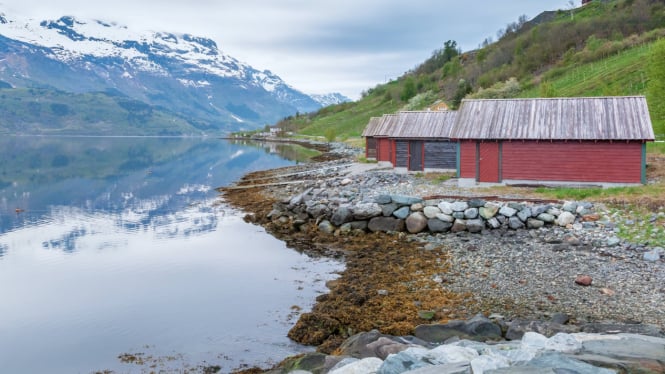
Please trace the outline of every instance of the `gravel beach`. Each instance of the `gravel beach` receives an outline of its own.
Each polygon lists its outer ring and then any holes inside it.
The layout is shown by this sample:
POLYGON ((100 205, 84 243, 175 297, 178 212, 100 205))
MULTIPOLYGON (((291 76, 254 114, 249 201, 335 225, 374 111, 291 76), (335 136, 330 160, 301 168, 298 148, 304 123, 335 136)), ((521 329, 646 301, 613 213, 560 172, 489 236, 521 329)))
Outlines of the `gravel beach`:
MULTIPOLYGON (((618 221, 631 219, 600 203, 594 203, 594 214, 598 215, 597 223, 513 230, 505 225, 495 230, 484 229, 480 232, 368 233, 364 230, 346 230, 336 227, 325 233, 319 228, 320 220, 274 212, 278 206, 291 205, 307 191, 333 207, 372 202, 379 196, 392 195, 414 196, 424 199, 423 206, 435 206, 439 201, 470 198, 521 202, 526 198, 513 188, 498 196, 494 191, 458 188, 455 179, 430 179, 418 174, 398 173, 379 164, 357 164, 343 157, 337 160, 298 165, 293 167, 250 174, 236 185, 223 191, 226 200, 249 213, 246 219, 263 226, 291 246, 310 254, 343 257, 348 267, 338 280, 329 284, 330 294, 321 296, 312 311, 303 314, 289 336, 296 341, 318 346, 320 352, 331 353, 346 339, 356 333, 373 329, 392 335, 411 335, 416 325, 471 318, 479 313, 506 321, 527 320, 548 320, 557 315, 566 315, 571 325, 598 323, 646 324, 665 329, 665 250, 647 243, 631 243, 617 238, 618 221), (432 311, 431 315, 424 319, 422 311, 432 311), (399 279, 397 287, 392 279, 399 279)), ((665 220, 665 214, 660 206, 650 223, 658 230, 665 220)))

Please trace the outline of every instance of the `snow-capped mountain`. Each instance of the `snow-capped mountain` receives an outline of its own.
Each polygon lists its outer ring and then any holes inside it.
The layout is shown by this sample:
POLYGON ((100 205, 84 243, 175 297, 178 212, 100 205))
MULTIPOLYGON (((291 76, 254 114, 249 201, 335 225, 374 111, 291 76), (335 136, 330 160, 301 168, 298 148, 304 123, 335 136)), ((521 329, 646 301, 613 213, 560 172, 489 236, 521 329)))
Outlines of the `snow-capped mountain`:
POLYGON ((203 127, 230 130, 259 127, 297 112, 309 112, 322 107, 318 101, 286 84, 281 78, 269 71, 260 71, 220 51, 215 41, 186 34, 176 34, 164 32, 137 33, 123 26, 108 22, 81 20, 69 16, 55 20, 15 19, 0 10, 0 86, 49 88, 77 94, 93 92, 105 92, 130 98, 158 108, 170 111, 203 127))
POLYGON ((316 94, 310 95, 313 99, 322 105, 323 107, 333 105, 339 104, 352 101, 351 99, 339 93, 331 93, 329 94, 316 94))

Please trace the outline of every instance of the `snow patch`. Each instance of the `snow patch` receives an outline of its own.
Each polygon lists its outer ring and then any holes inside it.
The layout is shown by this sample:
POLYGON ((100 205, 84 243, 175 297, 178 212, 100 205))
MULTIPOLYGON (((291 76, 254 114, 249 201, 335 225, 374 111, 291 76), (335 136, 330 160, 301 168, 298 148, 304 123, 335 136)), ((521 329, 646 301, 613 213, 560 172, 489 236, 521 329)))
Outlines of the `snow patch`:
POLYGON ((177 79, 183 86, 195 88, 200 88, 204 87, 211 86, 210 82, 204 80, 200 80, 196 81, 187 79, 179 78, 177 79))
POLYGON ((235 115, 231 114, 231 117, 235 120, 240 123, 244 123, 245 121, 241 118, 235 115))

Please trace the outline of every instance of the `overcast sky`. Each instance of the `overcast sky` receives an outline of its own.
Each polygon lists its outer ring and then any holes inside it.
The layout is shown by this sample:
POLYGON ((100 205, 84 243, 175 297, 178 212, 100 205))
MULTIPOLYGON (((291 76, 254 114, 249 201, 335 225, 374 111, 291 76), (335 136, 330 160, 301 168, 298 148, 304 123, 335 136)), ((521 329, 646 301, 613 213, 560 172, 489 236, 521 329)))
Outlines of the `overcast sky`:
POLYGON ((0 10, 31 18, 54 19, 67 15, 118 23, 140 31, 160 31, 192 34, 214 39, 222 51, 260 70, 270 70, 296 88, 309 94, 339 92, 357 100, 362 91, 401 75, 425 60, 447 40, 455 40, 463 51, 475 49, 487 36, 496 39, 497 31, 524 14, 530 19, 545 10, 570 9, 571 0, 518 0, 504 1, 488 0, 464 1, 440 0, 170 0, 0 0, 0 10))

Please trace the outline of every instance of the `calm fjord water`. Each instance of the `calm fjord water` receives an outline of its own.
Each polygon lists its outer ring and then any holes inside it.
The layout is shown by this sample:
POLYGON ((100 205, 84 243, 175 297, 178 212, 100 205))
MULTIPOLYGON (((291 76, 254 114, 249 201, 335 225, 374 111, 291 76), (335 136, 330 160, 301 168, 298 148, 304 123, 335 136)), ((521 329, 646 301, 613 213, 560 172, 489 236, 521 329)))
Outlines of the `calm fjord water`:
POLYGON ((284 335, 295 321, 292 305, 307 309, 325 288, 324 283, 342 266, 334 261, 310 258, 292 250, 257 227, 243 222, 241 213, 220 202, 213 188, 231 183, 249 171, 284 166, 295 163, 263 148, 237 145, 220 140, 145 138, 62 138, 20 137, 0 139, 0 373, 85 373, 108 369, 118 372, 140 372, 148 367, 119 362, 118 356, 127 352, 145 359, 157 369, 178 370, 203 364, 220 365, 224 373, 243 364, 264 366, 305 349, 289 341, 284 335))

